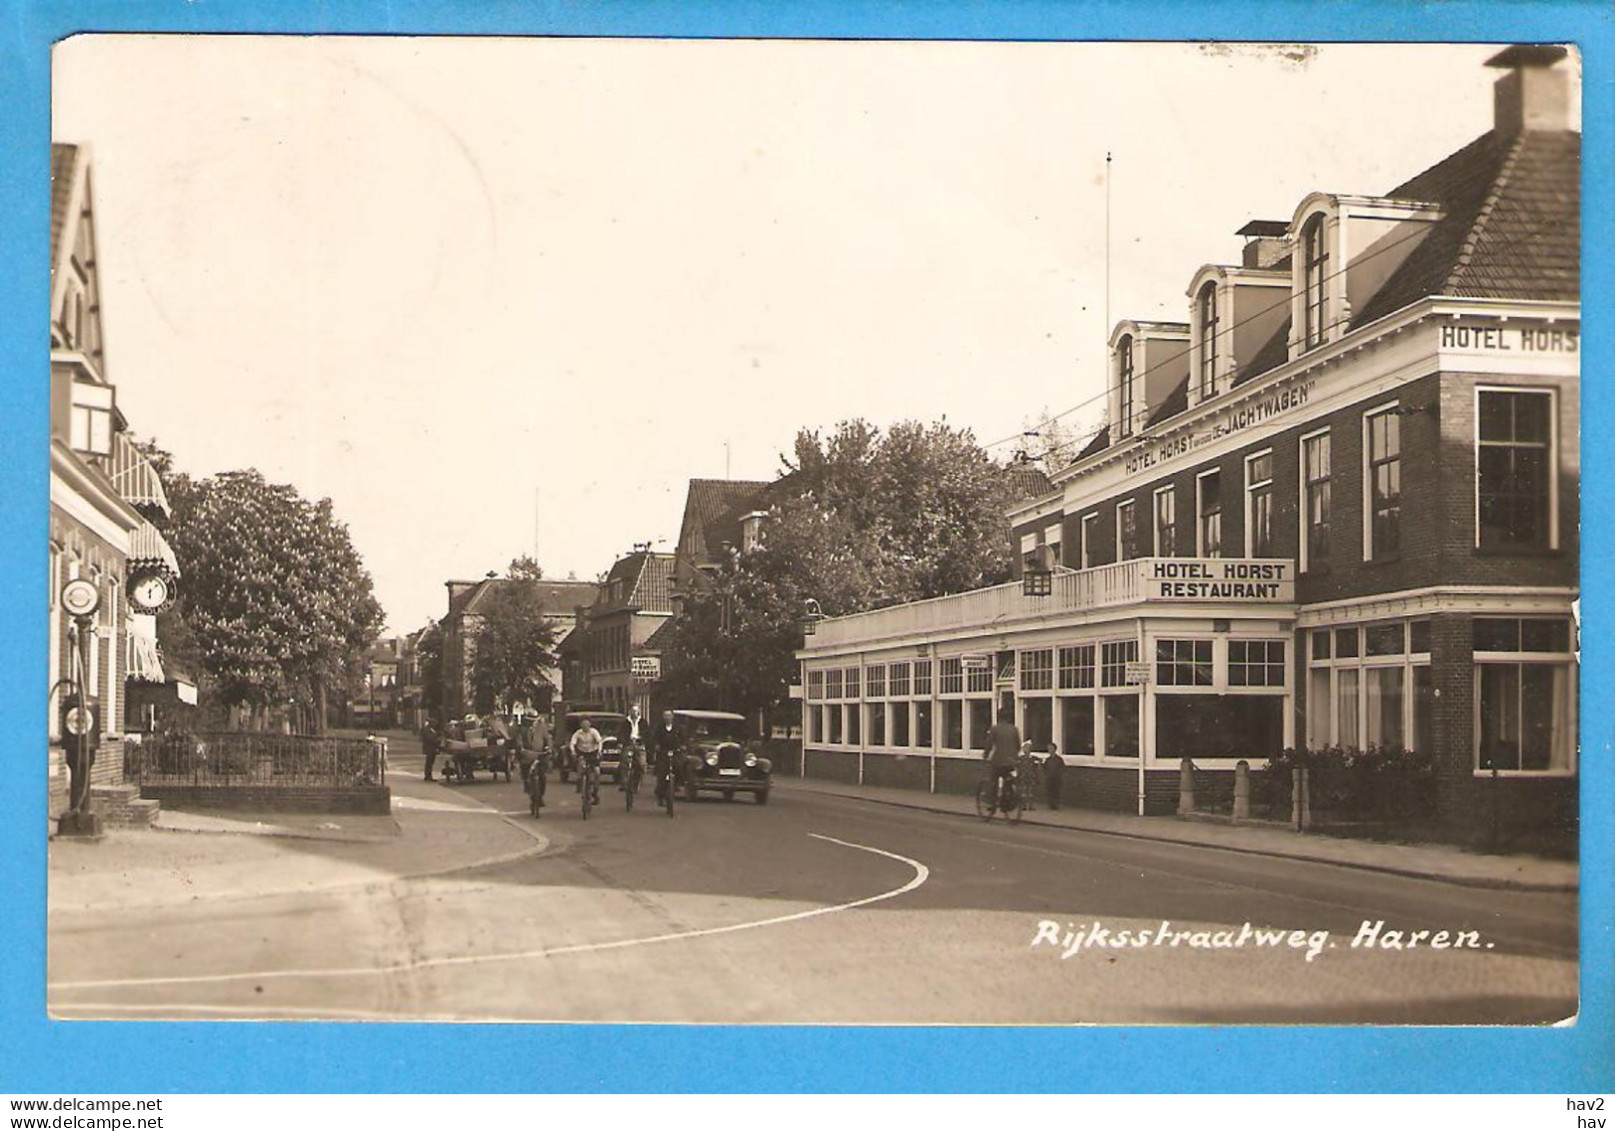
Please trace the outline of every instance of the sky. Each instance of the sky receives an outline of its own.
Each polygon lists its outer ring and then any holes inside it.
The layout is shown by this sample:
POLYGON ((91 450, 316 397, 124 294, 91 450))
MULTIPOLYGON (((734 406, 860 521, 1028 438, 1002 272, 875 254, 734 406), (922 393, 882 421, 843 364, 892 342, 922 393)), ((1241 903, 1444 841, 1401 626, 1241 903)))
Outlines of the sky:
POLYGON ((595 577, 637 542, 673 549, 689 478, 773 479, 800 428, 827 430, 843 418, 947 420, 1010 458, 1022 431, 1047 409, 1078 433, 1098 424, 1109 326, 1121 318, 1186 320, 1188 283, 1201 264, 1239 262, 1238 228, 1251 219, 1287 219, 1309 191, 1381 194, 1491 128, 1494 46, 1276 46, 504 39, 82 36, 59 44, 53 63, 53 138, 90 148, 108 374, 133 432, 157 439, 191 475, 248 467, 334 503, 372 575, 392 631, 411 631, 445 611, 447 579, 474 579, 533 553, 551 577, 595 577))

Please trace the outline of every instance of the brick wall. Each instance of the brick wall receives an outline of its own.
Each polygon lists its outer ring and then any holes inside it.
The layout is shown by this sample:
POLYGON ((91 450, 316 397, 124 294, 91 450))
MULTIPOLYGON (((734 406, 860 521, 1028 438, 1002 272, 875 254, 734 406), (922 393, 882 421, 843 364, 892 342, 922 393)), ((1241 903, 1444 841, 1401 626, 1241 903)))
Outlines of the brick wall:
POLYGON ((806 760, 806 777, 849 783, 856 783, 858 779, 858 754, 851 752, 826 750, 809 748, 803 753, 806 760))

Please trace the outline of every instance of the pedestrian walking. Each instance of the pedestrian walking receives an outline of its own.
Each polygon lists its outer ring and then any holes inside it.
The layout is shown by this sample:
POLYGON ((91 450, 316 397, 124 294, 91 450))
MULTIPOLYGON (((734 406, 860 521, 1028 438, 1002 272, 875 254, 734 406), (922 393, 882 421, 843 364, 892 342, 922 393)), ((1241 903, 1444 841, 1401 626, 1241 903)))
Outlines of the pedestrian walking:
POLYGON ((1061 805, 1062 782, 1064 767, 1063 759, 1055 745, 1051 743, 1050 749, 1044 761, 1044 776, 1048 805, 1051 810, 1059 810, 1061 805))
POLYGON ((441 748, 441 737, 437 729, 429 719, 423 725, 421 731, 421 739, 423 752, 425 759, 423 780, 429 782, 434 780, 434 766, 441 748))
POLYGON ((1032 751, 1032 744, 1030 740, 1025 740, 1022 745, 1016 762, 1017 776, 1021 786, 1023 809, 1030 812, 1035 809, 1036 783, 1040 767, 1032 751))

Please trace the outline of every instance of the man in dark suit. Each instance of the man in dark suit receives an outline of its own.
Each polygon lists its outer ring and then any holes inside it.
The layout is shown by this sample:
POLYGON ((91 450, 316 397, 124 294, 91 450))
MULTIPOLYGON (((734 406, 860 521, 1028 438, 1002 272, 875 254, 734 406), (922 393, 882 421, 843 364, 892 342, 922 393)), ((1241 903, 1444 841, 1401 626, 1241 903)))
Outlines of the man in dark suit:
POLYGON ((667 710, 662 713, 662 722, 650 737, 650 746, 654 759, 654 772, 656 776, 656 788, 655 795, 658 803, 665 803, 670 774, 675 782, 679 766, 676 761, 683 747, 683 738, 675 724, 673 711, 667 710))

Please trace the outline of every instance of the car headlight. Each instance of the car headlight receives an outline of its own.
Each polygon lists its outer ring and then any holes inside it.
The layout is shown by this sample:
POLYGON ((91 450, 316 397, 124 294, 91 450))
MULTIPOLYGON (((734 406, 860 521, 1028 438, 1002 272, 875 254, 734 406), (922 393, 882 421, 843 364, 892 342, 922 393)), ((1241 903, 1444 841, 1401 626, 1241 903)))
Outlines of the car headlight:
POLYGON ((705 763, 709 766, 718 766, 719 758, 717 751, 710 751, 705 754, 705 763))
POLYGON ((746 767, 756 767, 758 760, 757 755, 753 752, 747 752, 745 756, 744 763, 746 767))

